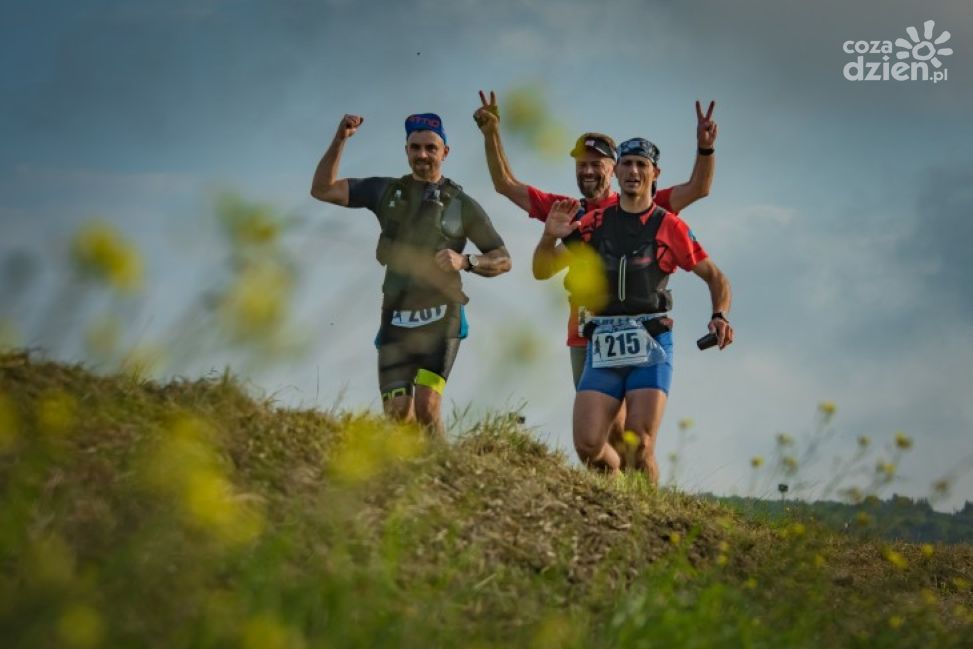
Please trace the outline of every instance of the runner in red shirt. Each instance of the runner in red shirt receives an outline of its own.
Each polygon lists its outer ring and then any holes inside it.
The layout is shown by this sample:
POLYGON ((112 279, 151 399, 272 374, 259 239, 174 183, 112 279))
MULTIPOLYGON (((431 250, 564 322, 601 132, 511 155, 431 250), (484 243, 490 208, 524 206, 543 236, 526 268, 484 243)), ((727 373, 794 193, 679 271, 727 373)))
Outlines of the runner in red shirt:
MULTIPOLYGON (((497 192, 504 195, 534 218, 544 223, 554 203, 570 197, 546 192, 521 182, 513 175, 503 149, 499 132, 499 111, 495 93, 491 90, 489 99, 480 91, 481 105, 473 116, 484 136, 487 161, 492 181, 497 192)), ((611 178, 615 167, 616 149, 614 141, 607 135, 592 132, 580 135, 570 154, 574 158, 577 184, 582 197, 578 216, 593 209, 605 208, 618 202, 618 194, 611 189, 611 178)), ((698 150, 691 177, 688 182, 657 191, 654 181, 651 188, 656 204, 672 212, 678 212, 709 194, 715 168, 714 145, 718 129, 712 117, 716 102, 710 102, 705 115, 698 100, 696 104, 698 150)), ((567 343, 570 353, 574 384, 578 385, 584 365, 587 341, 578 334, 578 305, 570 304, 567 343)), ((612 432, 613 442, 620 443, 624 416, 623 410, 612 432)))
POLYGON ((624 404, 626 414, 624 430, 634 432, 639 440, 634 459, 637 467, 646 471, 653 484, 659 481, 654 449, 672 378, 672 322, 667 316, 673 300, 667 288, 668 276, 678 268, 694 272, 709 285, 713 313, 708 329, 715 334, 720 350, 733 342, 733 330, 726 317, 732 300, 729 281, 710 259, 685 223, 676 215, 653 202, 651 188, 657 178, 659 149, 645 139, 637 138, 621 143, 616 171, 622 196, 617 204, 587 212, 580 220, 575 218, 579 202, 572 199, 555 201, 534 255, 533 267, 536 278, 546 279, 570 264, 575 280, 594 288, 573 291, 577 300, 597 313, 583 331, 590 342, 574 406, 574 443, 580 458, 590 466, 617 473, 622 467, 622 457, 609 441, 610 427, 624 404))

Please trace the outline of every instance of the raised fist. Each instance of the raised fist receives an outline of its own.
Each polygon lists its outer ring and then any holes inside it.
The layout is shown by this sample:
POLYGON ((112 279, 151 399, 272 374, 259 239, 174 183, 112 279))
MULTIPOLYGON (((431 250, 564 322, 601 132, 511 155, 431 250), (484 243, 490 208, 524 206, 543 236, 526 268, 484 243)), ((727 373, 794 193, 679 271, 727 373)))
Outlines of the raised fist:
POLYGON ((353 136, 363 122, 365 118, 355 115, 345 114, 340 123, 336 134, 338 138, 343 140, 353 136))

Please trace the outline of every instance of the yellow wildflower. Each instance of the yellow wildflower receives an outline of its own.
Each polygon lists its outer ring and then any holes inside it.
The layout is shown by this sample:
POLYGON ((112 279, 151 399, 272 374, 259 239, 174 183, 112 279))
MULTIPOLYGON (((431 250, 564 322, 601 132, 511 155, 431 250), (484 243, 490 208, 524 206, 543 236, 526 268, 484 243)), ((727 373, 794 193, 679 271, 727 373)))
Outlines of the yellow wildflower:
POLYGON ((873 517, 866 512, 861 512, 861 511, 856 514, 855 519, 857 525, 861 527, 865 527, 870 526, 873 522, 873 517))
POLYGON ((764 463, 764 458, 761 456, 754 456, 751 460, 751 466, 755 469, 761 467, 764 463))
POLYGON ((637 434, 630 430, 626 430, 623 434, 623 441, 626 446, 631 449, 637 448, 640 442, 639 437, 637 434))
POLYGON ((46 434, 54 436, 59 436, 69 431, 73 426, 77 418, 77 402, 75 398, 65 392, 53 391, 42 395, 37 404, 37 420, 40 430, 46 434))
POLYGON ((680 533, 675 531, 670 533, 669 540, 672 545, 680 545, 682 538, 680 533))
POLYGON ((904 557, 898 552, 890 548, 886 548, 883 553, 885 559, 897 569, 902 570, 908 567, 908 563, 904 557))
POLYGON ((912 439, 900 431, 896 433, 895 438, 895 443, 898 448, 903 450, 907 450, 911 448, 913 444, 912 439))
POLYGON ((728 557, 724 554, 719 554, 716 560, 717 565, 721 566, 725 566, 728 562, 728 557))
POLYGON ((798 463, 795 457, 789 455, 782 458, 782 463, 785 469, 788 474, 792 474, 796 471, 798 467, 798 463))
POLYGON ((142 263, 140 255, 135 247, 123 239, 114 227, 104 222, 97 221, 86 224, 75 236, 72 246, 72 253, 76 265, 82 273, 103 281, 118 289, 128 291, 139 288, 142 277, 142 263))
POLYGON ((743 585, 745 589, 751 590, 755 590, 758 584, 756 578, 750 577, 745 581, 743 585))
POLYGON ((806 533, 806 526, 799 522, 795 522, 790 526, 789 530, 792 535, 796 537, 803 537, 806 533))
POLYGON ((871 439, 867 436, 863 435, 859 436, 857 441, 859 446, 863 449, 869 447, 871 439))
POLYGON ((247 621, 243 626, 242 635, 242 648, 247 649, 290 649, 304 646, 303 639, 296 635, 293 630, 286 626, 273 616, 265 613, 256 616, 247 621))
POLYGON ((104 633, 104 622, 98 612, 90 606, 82 604, 76 604, 67 609, 60 617, 57 624, 58 635, 65 646, 80 649, 86 649, 97 646, 101 643, 104 633))
POLYGON ((893 615, 888 619, 889 626, 893 629, 899 629, 903 625, 904 621, 902 617, 897 615, 893 615))
POLYGON ((934 545, 927 543, 921 545, 920 550, 924 557, 929 557, 933 556, 934 552, 934 545))
POLYGON ((933 483, 933 488, 937 495, 943 496, 948 494, 950 490, 951 482, 947 479, 940 479, 933 483))
POLYGON ((595 312, 599 311, 605 304, 608 293, 607 281, 600 255, 588 246, 584 245, 573 245, 569 247, 571 254, 571 273, 566 281, 566 286, 576 301, 587 306, 595 312))
POLYGON ((793 437, 786 433, 781 432, 777 434, 776 439, 778 445, 783 446, 788 446, 793 445, 794 441, 793 437))
POLYGON ((896 465, 892 463, 881 461, 879 461, 876 466, 876 473, 882 474, 885 479, 888 480, 894 477, 896 470, 896 465))
POLYGON ((818 406, 819 410, 824 416, 829 418, 835 414, 836 410, 836 406, 834 402, 830 401, 823 401, 818 406))
POLYGON ((681 431, 685 431, 693 427, 695 421, 691 418, 687 417, 678 421, 678 426, 681 431))

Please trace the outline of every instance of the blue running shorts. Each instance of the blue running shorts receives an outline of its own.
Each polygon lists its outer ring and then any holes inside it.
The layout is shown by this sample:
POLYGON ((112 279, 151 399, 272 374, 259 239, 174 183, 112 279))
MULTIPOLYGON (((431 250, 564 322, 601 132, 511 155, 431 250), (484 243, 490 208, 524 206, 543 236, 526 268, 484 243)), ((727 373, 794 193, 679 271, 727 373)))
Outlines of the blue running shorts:
POLYGON ((576 390, 595 390, 622 401, 626 393, 633 390, 646 388, 659 389, 668 395, 671 384, 673 371, 673 349, 672 332, 668 331, 654 337, 666 352, 667 357, 665 362, 647 366, 634 366, 611 368, 592 368, 592 349, 590 343, 587 349, 584 370, 576 390))

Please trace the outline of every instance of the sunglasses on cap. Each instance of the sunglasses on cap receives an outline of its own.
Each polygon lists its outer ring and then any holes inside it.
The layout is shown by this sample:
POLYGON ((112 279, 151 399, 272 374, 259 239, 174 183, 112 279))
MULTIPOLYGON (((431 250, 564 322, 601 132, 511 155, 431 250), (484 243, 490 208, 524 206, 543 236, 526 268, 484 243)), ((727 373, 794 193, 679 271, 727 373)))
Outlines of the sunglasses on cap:
POLYGON ((600 137, 590 135, 579 137, 574 147, 570 153, 571 157, 578 157, 587 150, 592 150, 606 157, 614 159, 617 155, 614 147, 611 143, 600 137))
POLYGON ((656 145, 643 138, 632 138, 621 143, 618 154, 618 158, 628 155, 636 155, 648 159, 657 167, 660 155, 660 150, 656 145))

